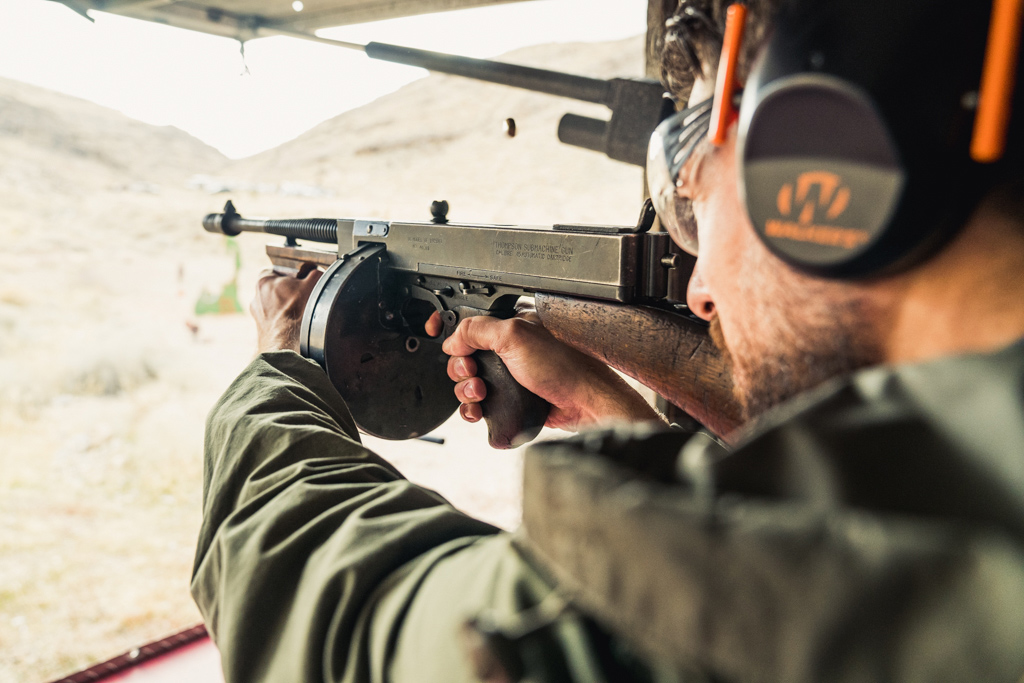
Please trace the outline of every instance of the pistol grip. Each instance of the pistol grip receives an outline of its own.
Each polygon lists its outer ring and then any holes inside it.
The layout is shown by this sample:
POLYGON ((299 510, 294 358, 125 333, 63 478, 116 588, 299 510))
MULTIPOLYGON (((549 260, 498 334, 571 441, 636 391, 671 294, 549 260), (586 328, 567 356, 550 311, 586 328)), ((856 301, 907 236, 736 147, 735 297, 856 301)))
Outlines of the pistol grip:
POLYGON ((484 418, 488 427, 488 439, 491 447, 502 449, 512 448, 525 444, 537 436, 546 421, 550 408, 550 403, 520 385, 512 376, 502 360, 493 351, 479 351, 474 354, 478 369, 477 374, 486 383, 487 395, 481 405, 484 418))

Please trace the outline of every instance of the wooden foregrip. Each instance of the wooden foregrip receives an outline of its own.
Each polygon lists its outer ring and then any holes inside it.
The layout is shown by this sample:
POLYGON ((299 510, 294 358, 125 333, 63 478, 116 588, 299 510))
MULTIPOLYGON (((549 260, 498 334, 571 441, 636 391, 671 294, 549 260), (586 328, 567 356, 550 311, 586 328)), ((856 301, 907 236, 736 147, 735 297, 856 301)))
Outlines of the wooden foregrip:
POLYGON ((704 328, 681 317, 658 309, 543 294, 537 294, 535 298, 537 311, 543 324, 556 338, 637 380, 673 403, 718 435, 726 436, 742 424, 741 409, 733 394, 730 368, 704 328))
POLYGON ((337 252, 286 246, 267 245, 266 252, 276 270, 297 274, 308 264, 328 268, 338 259, 337 252))
POLYGON ((488 393, 481 405, 484 418, 487 424, 489 444, 494 448, 502 449, 513 448, 528 442, 537 436, 546 421, 551 406, 548 402, 524 388, 514 379, 501 359, 492 351, 478 351, 474 355, 477 365, 479 377, 484 380, 488 393))

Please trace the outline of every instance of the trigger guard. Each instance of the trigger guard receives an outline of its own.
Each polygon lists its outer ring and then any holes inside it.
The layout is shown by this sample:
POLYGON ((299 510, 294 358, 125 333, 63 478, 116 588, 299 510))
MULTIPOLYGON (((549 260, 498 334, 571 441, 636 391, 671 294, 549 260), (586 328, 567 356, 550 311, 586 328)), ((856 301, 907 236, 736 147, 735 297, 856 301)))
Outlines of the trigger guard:
POLYGON ((409 288, 409 294, 410 298, 426 302, 432 305, 437 313, 441 316, 443 330, 440 339, 444 340, 451 336, 454 332, 459 320, 458 315, 452 310, 447 308, 438 296, 425 287, 421 286, 417 284, 409 288))

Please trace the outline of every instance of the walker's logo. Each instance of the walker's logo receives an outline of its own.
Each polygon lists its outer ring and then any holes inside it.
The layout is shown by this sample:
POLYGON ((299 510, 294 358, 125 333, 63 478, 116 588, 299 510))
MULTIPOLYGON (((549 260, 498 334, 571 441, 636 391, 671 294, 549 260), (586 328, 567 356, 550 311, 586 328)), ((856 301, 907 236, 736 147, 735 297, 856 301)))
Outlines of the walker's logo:
POLYGON ((867 242, 870 237, 868 231, 856 228, 846 228, 828 224, 839 218, 848 208, 851 198, 851 189, 843 184, 840 176, 826 171, 803 172, 794 183, 786 183, 779 191, 776 202, 781 218, 767 220, 765 232, 766 236, 847 249, 853 249, 867 242), (823 214, 823 224, 816 222, 818 214, 823 214), (811 191, 818 188, 816 195, 811 191))
MULTIPOLYGON (((802 205, 798 220, 801 225, 810 225, 818 209, 827 209, 827 219, 833 220, 839 217, 848 207, 850 199, 850 191, 848 187, 840 187, 841 179, 838 175, 821 171, 803 173, 797 178, 795 201, 802 205), (811 189, 816 185, 820 188, 817 201, 810 199, 811 189)), ((788 183, 781 188, 777 198, 777 205, 782 216, 792 216, 794 205, 794 187, 792 183, 788 183)))

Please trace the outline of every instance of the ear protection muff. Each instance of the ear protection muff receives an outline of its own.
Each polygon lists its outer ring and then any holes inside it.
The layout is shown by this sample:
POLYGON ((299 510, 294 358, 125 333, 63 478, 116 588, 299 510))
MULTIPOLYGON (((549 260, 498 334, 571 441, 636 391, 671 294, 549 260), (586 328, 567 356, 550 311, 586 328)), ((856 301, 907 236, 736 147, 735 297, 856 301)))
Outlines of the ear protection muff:
POLYGON ((796 268, 821 276, 841 278, 863 277, 899 269, 934 252, 952 237, 991 186, 1022 171, 1020 134, 1009 126, 1010 111, 1021 108, 1019 43, 1024 0, 971 0, 796 0, 779 12, 773 33, 749 75, 740 101, 738 143, 741 194, 758 235, 772 252, 796 268))

